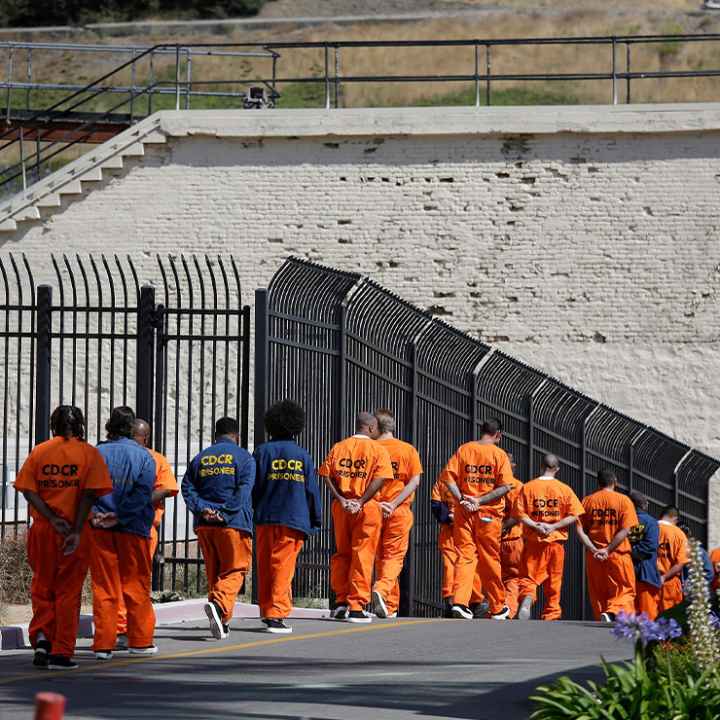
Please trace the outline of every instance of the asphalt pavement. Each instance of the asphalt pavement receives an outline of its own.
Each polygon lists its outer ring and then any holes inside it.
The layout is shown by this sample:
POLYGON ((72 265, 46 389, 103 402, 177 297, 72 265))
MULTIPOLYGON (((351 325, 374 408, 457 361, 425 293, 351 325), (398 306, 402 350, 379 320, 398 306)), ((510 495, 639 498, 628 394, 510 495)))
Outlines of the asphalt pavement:
POLYGON ((30 651, 0 652, 0 719, 5 720, 33 719, 32 700, 37 691, 60 692, 67 697, 66 720, 158 718, 173 720, 223 718, 262 720, 471 720, 526 720, 531 710, 527 697, 538 684, 565 672, 580 680, 597 677, 600 656, 613 661, 631 656, 631 646, 613 639, 607 627, 589 623, 512 622, 408 619, 381 621, 359 626, 323 619, 292 621, 295 631, 292 635, 268 635, 257 620, 234 620, 230 639, 218 642, 209 637, 206 623, 199 622, 159 628, 156 640, 161 652, 154 657, 133 659, 119 652, 110 663, 97 664, 85 640, 78 652, 80 670, 60 673, 32 668, 30 651))

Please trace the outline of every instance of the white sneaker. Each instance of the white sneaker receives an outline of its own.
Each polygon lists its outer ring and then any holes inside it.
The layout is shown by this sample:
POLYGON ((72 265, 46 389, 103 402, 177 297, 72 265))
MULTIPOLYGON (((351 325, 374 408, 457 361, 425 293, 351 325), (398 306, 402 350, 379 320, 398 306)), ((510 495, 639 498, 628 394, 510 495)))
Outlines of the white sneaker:
POLYGON ((369 613, 363 610, 350 610, 345 619, 348 623, 365 624, 372 622, 372 618, 369 613))
POLYGON ((473 619, 473 614, 471 610, 467 607, 463 605, 453 604, 451 611, 453 618, 470 620, 473 619))
POLYGON ((373 589, 372 595, 373 605, 373 609, 376 616, 380 618, 388 618, 388 611, 384 599, 381 594, 377 591, 373 589))
POLYGON ((129 647, 129 655, 142 656, 151 656, 157 654, 158 650, 157 646, 152 645, 152 646, 140 648, 129 647))
POLYGON ((95 656, 96 660, 101 661, 108 661, 112 660, 113 656, 113 651, 95 651, 95 656))
POLYGON ((530 620, 533 602, 531 596, 526 596, 522 598, 517 615, 517 619, 522 620, 530 620))
POLYGON ((489 617, 494 620, 505 620, 509 618, 510 614, 510 609, 506 606, 504 606, 499 613, 493 614, 489 617))
POLYGON ((338 605, 331 613, 330 618, 338 620, 345 620, 347 617, 349 611, 348 606, 344 605, 338 605))
POLYGON ((217 607, 214 602, 209 602, 204 605, 204 610, 209 622, 209 628, 212 635, 215 639, 219 640, 223 639, 224 634, 222 620, 217 607))
POLYGON ((395 613, 388 614, 387 617, 389 619, 396 619, 398 616, 397 612, 393 612, 395 613))
POLYGON ((615 616, 614 613, 607 612, 603 612, 600 616, 600 621, 607 624, 613 624, 615 620, 615 616))

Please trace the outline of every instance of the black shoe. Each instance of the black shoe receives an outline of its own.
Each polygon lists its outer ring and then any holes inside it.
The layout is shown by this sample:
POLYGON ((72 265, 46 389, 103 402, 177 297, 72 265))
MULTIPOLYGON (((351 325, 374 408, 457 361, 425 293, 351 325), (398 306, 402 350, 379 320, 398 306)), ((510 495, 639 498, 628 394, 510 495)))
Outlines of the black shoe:
POLYGON ((488 616, 489 609, 489 605, 486 600, 478 603, 474 603, 470 605, 470 610, 472 611, 474 619, 482 619, 488 616))
POLYGON ((48 658, 51 652, 51 645, 49 641, 45 640, 39 640, 36 645, 33 661, 33 665, 36 667, 47 668, 48 664, 48 658))
POLYGON ((610 624, 614 623, 615 619, 615 613, 609 612, 603 612, 600 617, 600 621, 605 623, 610 624))
POLYGON ((452 617, 458 619, 464 619, 468 620, 473 619, 473 614, 471 610, 466 606, 458 604, 454 604, 451 609, 452 617))
POLYGON ((229 624, 227 624, 223 623, 222 626, 225 637, 228 637, 230 633, 230 628, 229 624))
POLYGON ((453 602, 452 597, 444 598, 444 602, 443 617, 446 618, 453 618, 452 610, 453 602))
POLYGON ((48 670, 73 670, 78 669, 79 665, 70 658, 65 656, 57 655, 49 655, 48 660, 48 670))
POLYGON ((291 626, 286 625, 283 619, 271 618, 262 619, 266 627, 265 632, 276 634, 289 634, 293 631, 291 626))
POLYGON ((356 623, 363 624, 372 622, 372 617, 368 613, 363 610, 350 610, 346 617, 346 621, 352 623, 356 623))

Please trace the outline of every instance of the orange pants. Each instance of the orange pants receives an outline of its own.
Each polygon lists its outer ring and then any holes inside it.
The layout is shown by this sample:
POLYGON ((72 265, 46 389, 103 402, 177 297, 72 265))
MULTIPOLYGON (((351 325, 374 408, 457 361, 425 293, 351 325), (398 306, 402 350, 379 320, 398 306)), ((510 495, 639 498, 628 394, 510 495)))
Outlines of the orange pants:
POLYGON ((396 613, 399 607, 400 593, 398 578, 402 570, 409 544, 410 534, 414 520, 412 511, 409 505, 405 503, 397 508, 390 517, 382 519, 382 524, 375 562, 375 578, 374 590, 380 593, 384 600, 389 614, 396 613))
MULTIPOLYGON (((118 614, 118 622, 117 635, 123 635, 127 633, 127 609, 122 594, 119 599, 118 614)), ((149 549, 151 561, 151 569, 153 559, 158 546, 159 538, 158 533, 158 529, 154 525, 151 529, 150 544, 149 549)))
POLYGON ((347 605, 350 610, 361 610, 369 603, 374 560, 381 531, 381 511, 378 503, 371 500, 355 515, 345 512, 336 500, 332 505, 332 512, 336 551, 331 559, 330 574, 330 582, 338 604, 347 605))
POLYGON ((152 645, 155 623, 155 616, 150 596, 151 575, 152 569, 149 547, 150 539, 125 532, 97 529, 92 529, 91 573, 95 630, 93 650, 111 650, 116 646, 119 606, 121 596, 127 609, 127 625, 128 643, 130 647, 147 647, 152 645))
POLYGON ((469 514, 460 506, 455 513, 453 538, 459 555, 455 571, 453 595, 455 603, 467 606, 471 600, 475 576, 477 572, 491 614, 499 613, 504 606, 505 590, 502 581, 500 556, 501 522, 500 518, 484 518, 481 511, 469 514))
POLYGON ((289 617, 292 610, 292 582, 295 571, 297 557, 304 545, 305 533, 282 525, 257 525, 255 534, 258 578, 258 595, 260 614, 262 618, 284 619, 289 617))
POLYGON ((232 619, 237 596, 241 589, 246 575, 250 568, 252 559, 252 536, 237 529, 218 526, 199 526, 196 532, 204 560, 208 584, 208 600, 217 604, 222 612, 222 621, 227 624, 232 619))
POLYGON ((29 628, 31 646, 36 647, 38 633, 42 632, 51 644, 53 654, 72 657, 75 649, 81 604, 82 587, 89 568, 89 541, 87 528, 83 531, 79 548, 69 556, 64 555, 62 549, 63 539, 45 519, 36 519, 28 532, 27 541, 28 560, 33 573, 31 592, 33 615, 29 628))
POLYGON ((606 612, 616 614, 623 611, 631 615, 635 610, 635 575, 634 568, 630 554, 614 552, 604 561, 597 560, 588 552, 586 556, 586 561, 588 584, 588 592, 595 619, 599 621, 601 613, 606 612))
MULTIPOLYGON (((459 555, 455 546, 453 535, 453 524, 446 523, 441 525, 438 540, 438 545, 442 559, 443 566, 442 579, 442 595, 443 599, 453 599, 455 569, 459 555)), ((470 604, 481 603, 483 598, 480 578, 476 571, 473 581, 473 587, 470 600, 470 604)))
POLYGON ((527 539, 524 544, 522 556, 522 578, 520 582, 519 593, 520 598, 531 597, 534 603, 537 598, 537 587, 542 585, 545 599, 542 615, 542 620, 551 621, 562 619, 562 611, 560 603, 565 555, 564 544, 560 542, 552 542, 546 543, 527 539))
POLYGON ((514 538, 501 540, 501 559, 502 579, 505 590, 505 604, 510 610, 510 618, 515 617, 518 610, 522 562, 522 554, 524 542, 522 535, 514 538))
POLYGON ((677 576, 664 583, 660 591, 658 614, 660 614, 666 610, 674 607, 682 602, 684 598, 680 577, 677 576))
POLYGON ((651 620, 655 620, 659 613, 660 594, 661 590, 652 585, 637 580, 636 588, 635 607, 637 614, 645 613, 651 620))

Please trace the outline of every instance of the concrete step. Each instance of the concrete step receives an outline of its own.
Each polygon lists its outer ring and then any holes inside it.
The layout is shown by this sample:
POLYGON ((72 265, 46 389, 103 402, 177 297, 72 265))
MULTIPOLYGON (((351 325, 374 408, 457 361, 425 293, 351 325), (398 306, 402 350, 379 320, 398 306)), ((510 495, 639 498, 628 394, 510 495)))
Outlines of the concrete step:
POLYGON ((36 206, 42 208, 52 208, 61 206, 61 199, 59 193, 51 193, 40 198, 35 202, 36 206))
POLYGON ((116 154, 101 163, 100 166, 101 168, 110 170, 113 169, 122 169, 124 165, 123 158, 121 154, 116 154))
POLYGON ((5 233, 14 232, 17 228, 17 224, 14 219, 10 218, 0 222, 0 233, 5 233))
POLYGON ((13 215, 13 220, 19 222, 29 220, 40 220, 40 213, 38 209, 35 205, 31 205, 23 208, 17 211, 13 215))
POLYGON ((120 153, 125 157, 140 157, 144 156, 144 147, 142 142, 137 142, 123 149, 120 153))

